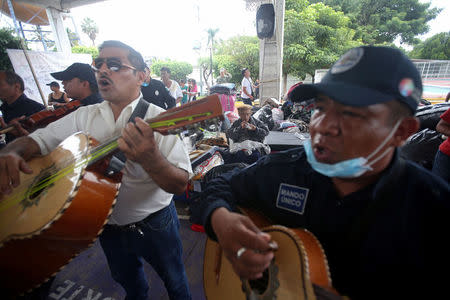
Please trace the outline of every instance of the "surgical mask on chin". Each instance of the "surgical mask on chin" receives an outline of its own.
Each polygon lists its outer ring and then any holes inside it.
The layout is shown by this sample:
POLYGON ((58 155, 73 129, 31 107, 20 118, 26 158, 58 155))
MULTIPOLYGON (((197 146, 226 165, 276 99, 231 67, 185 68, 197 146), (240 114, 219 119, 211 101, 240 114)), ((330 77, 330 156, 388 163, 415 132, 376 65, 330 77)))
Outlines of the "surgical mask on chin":
POLYGON ((370 154, 366 158, 362 157, 359 157, 342 161, 334 164, 329 164, 318 162, 314 155, 310 139, 306 140, 303 144, 307 158, 307 160, 313 169, 319 173, 328 177, 355 178, 360 176, 368 171, 373 170, 371 166, 386 155, 392 147, 388 147, 383 153, 369 163, 369 161, 373 156, 379 152, 394 134, 401 121, 400 119, 395 125, 391 132, 379 146, 370 154))

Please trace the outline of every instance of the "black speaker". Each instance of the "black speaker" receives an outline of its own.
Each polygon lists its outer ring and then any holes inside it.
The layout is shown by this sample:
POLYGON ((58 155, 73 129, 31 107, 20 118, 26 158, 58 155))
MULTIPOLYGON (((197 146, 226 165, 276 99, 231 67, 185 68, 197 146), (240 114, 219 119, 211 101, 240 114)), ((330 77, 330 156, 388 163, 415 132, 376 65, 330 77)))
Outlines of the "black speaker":
POLYGON ((269 38, 273 36, 275 24, 275 12, 273 4, 265 3, 266 4, 261 4, 257 11, 256 20, 256 24, 257 34, 258 38, 262 39, 265 38, 269 38))

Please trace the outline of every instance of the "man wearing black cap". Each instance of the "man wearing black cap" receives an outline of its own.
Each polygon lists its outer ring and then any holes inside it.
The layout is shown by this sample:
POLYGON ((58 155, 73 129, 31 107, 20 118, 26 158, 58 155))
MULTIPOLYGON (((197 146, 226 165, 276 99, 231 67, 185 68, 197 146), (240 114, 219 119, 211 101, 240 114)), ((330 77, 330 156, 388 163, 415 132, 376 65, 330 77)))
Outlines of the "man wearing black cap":
MULTIPOLYGON (((269 234, 261 232, 248 217, 232 212, 236 205, 256 208, 276 224, 306 228, 318 238, 327 257, 333 285, 339 294, 354 299, 436 299, 431 295, 447 293, 446 276, 438 278, 439 270, 448 270, 450 247, 438 241, 449 232, 450 192, 448 183, 419 166, 400 157, 396 148, 420 127, 414 114, 422 93, 421 77, 412 62, 398 50, 385 47, 358 47, 346 52, 332 67, 320 83, 313 85, 300 85, 293 90, 290 96, 293 102, 316 98, 315 107, 310 124, 311 137, 302 147, 266 156, 250 167, 225 174, 210 182, 202 194, 204 227, 209 236, 218 240, 225 254, 240 277, 252 279, 261 277, 273 258, 277 256, 269 234)), ((275 265, 281 260, 275 259, 275 265)))
POLYGON ((66 93, 68 97, 74 100, 80 100, 83 106, 99 103, 103 101, 103 100, 98 92, 98 86, 96 80, 95 75, 90 65, 82 63, 74 63, 65 70, 64 71, 51 73, 52 76, 56 79, 62 81, 63 86, 66 93))

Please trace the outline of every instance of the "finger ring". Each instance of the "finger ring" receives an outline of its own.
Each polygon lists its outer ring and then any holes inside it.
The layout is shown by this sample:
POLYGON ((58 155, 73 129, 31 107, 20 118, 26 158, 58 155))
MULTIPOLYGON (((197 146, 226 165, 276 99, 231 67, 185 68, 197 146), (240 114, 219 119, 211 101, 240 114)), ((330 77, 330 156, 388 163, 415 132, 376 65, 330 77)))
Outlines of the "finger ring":
POLYGON ((247 249, 244 247, 240 248, 236 253, 237 260, 238 259, 239 259, 247 249))

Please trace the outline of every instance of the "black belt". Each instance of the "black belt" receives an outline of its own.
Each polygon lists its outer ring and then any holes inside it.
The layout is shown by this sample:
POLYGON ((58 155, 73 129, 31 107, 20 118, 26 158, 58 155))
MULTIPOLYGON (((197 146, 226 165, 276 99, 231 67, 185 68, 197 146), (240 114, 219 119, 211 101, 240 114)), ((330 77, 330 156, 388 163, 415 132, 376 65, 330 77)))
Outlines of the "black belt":
POLYGON ((136 231, 140 233, 142 235, 144 235, 141 229, 141 227, 144 223, 144 222, 148 221, 162 213, 163 210, 169 206, 167 206, 163 208, 153 213, 152 213, 142 220, 136 222, 123 225, 111 224, 106 224, 105 227, 106 227, 123 230, 124 231, 136 231))

